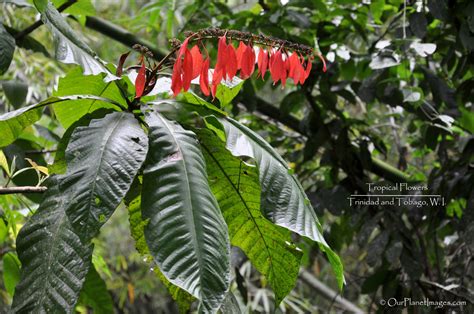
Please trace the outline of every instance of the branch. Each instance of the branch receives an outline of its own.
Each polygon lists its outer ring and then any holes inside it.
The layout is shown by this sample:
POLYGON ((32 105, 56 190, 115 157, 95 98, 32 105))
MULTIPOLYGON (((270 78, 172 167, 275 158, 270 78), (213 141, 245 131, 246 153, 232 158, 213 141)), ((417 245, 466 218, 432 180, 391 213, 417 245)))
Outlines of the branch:
POLYGON ((330 288, 320 281, 311 273, 306 270, 302 269, 299 274, 299 276, 302 280, 304 282, 312 288, 316 290, 319 294, 325 298, 337 303, 346 310, 351 313, 361 314, 365 313, 364 311, 348 300, 344 298, 338 293, 330 288))
POLYGON ((159 61, 164 58, 167 52, 155 46, 151 43, 138 37, 130 32, 112 23, 96 17, 88 16, 86 20, 86 26, 121 43, 130 48, 136 44, 147 47, 153 54, 153 58, 159 61))
POLYGON ((20 186, 18 187, 0 187, 0 195, 10 194, 31 193, 42 193, 46 191, 48 187, 40 186, 20 186))
MULTIPOLYGON (((35 30, 43 24, 43 20, 38 20, 30 26, 19 32, 14 36, 16 42, 20 41, 26 36, 35 30)), ((61 12, 65 10, 69 7, 71 6, 79 0, 70 0, 62 4, 58 9, 58 11, 61 12)))

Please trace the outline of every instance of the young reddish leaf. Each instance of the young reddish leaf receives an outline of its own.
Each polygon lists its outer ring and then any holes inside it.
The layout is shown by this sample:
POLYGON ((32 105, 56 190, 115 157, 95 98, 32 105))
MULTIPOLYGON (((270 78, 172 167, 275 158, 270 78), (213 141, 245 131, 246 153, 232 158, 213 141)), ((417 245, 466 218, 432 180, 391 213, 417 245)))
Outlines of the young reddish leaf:
POLYGON ((232 79, 236 74, 237 70, 237 58, 235 49, 232 44, 231 42, 227 47, 226 52, 227 52, 226 59, 225 71, 228 79, 232 79))
POLYGON ((240 69, 241 69, 242 63, 242 59, 244 52, 245 51, 247 46, 242 42, 239 42, 239 45, 236 52, 237 62, 237 68, 240 69))
POLYGON ((172 75, 172 79, 171 88, 175 97, 178 95, 182 88, 182 80, 181 75, 182 61, 181 59, 177 59, 176 63, 174 65, 172 75))
POLYGON ((146 70, 145 63, 143 60, 137 76, 135 82, 136 93, 136 97, 134 98, 139 98, 143 95, 144 87, 145 89, 146 77, 146 70))
POLYGON ((126 60, 130 53, 130 51, 128 51, 128 52, 121 55, 119 61, 116 71, 116 75, 120 77, 122 75, 123 71, 123 66, 126 60))
POLYGON ((249 46, 246 46, 245 50, 242 57, 241 66, 241 79, 245 79, 251 76, 254 71, 255 65, 255 53, 253 47, 249 46))
POLYGON ((201 73, 201 69, 203 62, 203 58, 199 49, 198 45, 196 45, 191 49, 191 53, 193 62, 193 66, 192 79, 195 79, 201 73))
POLYGON ((192 55, 189 49, 186 49, 184 55, 183 65, 182 74, 182 82, 184 91, 187 91, 189 88, 192 80, 193 74, 193 60, 192 55))
POLYGON ((257 63, 259 68, 257 78, 260 76, 261 76, 263 81, 265 74, 267 70, 269 59, 268 53, 266 50, 262 49, 260 49, 257 63))
POLYGON ((209 79, 208 75, 209 65, 209 58, 206 58, 203 62, 201 69, 200 78, 200 88, 204 95, 209 96, 210 92, 209 87, 209 79))

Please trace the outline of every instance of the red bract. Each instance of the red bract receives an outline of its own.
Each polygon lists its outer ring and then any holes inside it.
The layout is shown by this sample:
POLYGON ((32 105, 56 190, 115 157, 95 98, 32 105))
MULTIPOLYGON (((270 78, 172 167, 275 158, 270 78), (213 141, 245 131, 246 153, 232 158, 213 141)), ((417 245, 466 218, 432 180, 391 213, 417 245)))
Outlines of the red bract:
POLYGON ((282 57, 281 51, 279 49, 276 53, 272 54, 270 69, 271 76, 274 83, 275 85, 282 77, 282 75, 285 70, 285 66, 282 57))
POLYGON ((191 82, 193 78, 193 59, 190 50, 186 48, 183 63, 182 78, 182 82, 184 91, 186 91, 189 89, 191 82))
POLYGON ((262 81, 264 79, 265 73, 267 69, 269 60, 268 52, 265 50, 261 48, 259 52, 258 60, 257 62, 259 70, 258 71, 257 77, 262 77, 262 81))
POLYGON ((171 89, 172 89, 174 96, 178 95, 182 88, 182 82, 181 73, 182 61, 181 59, 177 59, 175 64, 174 65, 172 75, 171 89))
POLYGON ((246 46, 244 51, 242 55, 240 75, 242 79, 245 79, 251 76, 254 71, 255 65, 255 53, 253 47, 249 46, 246 46))
POLYGON ((289 59, 290 67, 289 74, 288 72, 288 77, 293 79, 294 84, 298 84, 302 78, 304 79, 303 74, 304 76, 304 70, 302 64, 304 60, 300 60, 296 52, 293 52, 289 59))
POLYGON ((188 36, 182 44, 178 52, 177 58, 173 68, 171 88, 175 96, 180 92, 183 87, 185 91, 189 88, 192 78, 192 73, 193 69, 192 60, 192 55, 187 47, 189 40, 188 36), (184 55, 184 61, 182 59, 184 55))
POLYGON ((304 78, 302 82, 300 79, 300 83, 303 84, 306 79, 308 78, 312 68, 312 62, 314 58, 312 57, 310 57, 307 62, 306 68, 304 72, 304 78))
POLYGON ((193 63, 192 79, 193 79, 197 78, 200 74, 201 73, 201 69, 203 62, 203 58, 200 51, 198 46, 196 44, 191 50, 191 52, 193 63))
POLYGON ((239 42, 239 45, 236 52, 237 62, 237 68, 240 69, 241 69, 242 62, 242 58, 245 50, 247 46, 242 42, 239 42))
POLYGON ((202 91, 204 95, 209 96, 210 92, 209 87, 209 79, 208 75, 209 65, 209 58, 206 58, 203 62, 200 75, 200 83, 201 91, 202 91))
POLYGON ((225 69, 226 75, 228 79, 231 79, 236 75, 238 66, 237 62, 237 58, 235 49, 232 44, 231 42, 227 47, 226 50, 226 64, 225 69))
MULTIPOLYGON (((282 87, 285 87, 287 79, 292 78, 294 85, 303 84, 311 72, 314 56, 309 48, 307 50, 306 62, 304 56, 300 55, 300 49, 292 52, 282 46, 277 50, 270 44, 266 44, 267 50, 262 47, 259 48, 258 59, 252 44, 246 44, 240 40, 237 50, 233 45, 231 41, 227 42, 226 33, 219 38, 218 45, 217 58, 210 83, 208 74, 210 63, 209 56, 203 57, 199 48, 196 44, 190 51, 187 47, 190 37, 185 40, 178 51, 176 61, 173 68, 171 88, 175 96, 182 90, 188 90, 193 79, 200 76, 199 83, 203 94, 207 96, 210 94, 215 97, 218 85, 224 80, 232 80, 240 69, 240 78, 245 79, 249 78, 255 70, 255 62, 257 58, 258 72, 257 78, 261 76, 263 80, 268 69, 274 84, 281 81, 282 87)), ((323 71, 326 71, 326 66, 324 58, 320 55, 317 56, 323 61, 323 71)), ((143 89, 137 87, 137 94, 143 93, 143 89)))
POLYGON ((326 72, 327 71, 326 62, 324 58, 321 54, 318 54, 319 59, 323 62, 323 72, 326 72))
POLYGON ((140 98, 143 94, 146 82, 146 68, 145 63, 142 59, 142 64, 140 68, 137 76, 135 82, 136 93, 136 97, 134 98, 140 98))

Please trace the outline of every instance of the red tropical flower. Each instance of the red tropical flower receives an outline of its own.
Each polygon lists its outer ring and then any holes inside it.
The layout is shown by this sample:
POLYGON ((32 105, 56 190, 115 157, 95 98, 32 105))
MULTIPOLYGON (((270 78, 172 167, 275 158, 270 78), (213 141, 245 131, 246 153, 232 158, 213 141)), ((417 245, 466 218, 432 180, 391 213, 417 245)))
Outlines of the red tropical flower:
POLYGON ((203 58, 199 49, 198 45, 195 45, 191 50, 191 54, 193 62, 193 64, 192 79, 193 79, 197 78, 200 74, 201 72, 201 68, 203 64, 203 58))
POLYGON ((243 52, 241 62, 241 66, 240 73, 241 79, 245 79, 249 77, 253 74, 255 66, 255 52, 252 46, 246 46, 244 51, 243 52))
MULTIPOLYGON (((214 36, 219 36, 217 58, 210 83, 208 74, 210 63, 209 55, 204 58, 197 44, 190 50, 188 46, 189 40, 200 33, 195 33, 186 39, 179 48, 173 70, 171 87, 175 96, 182 90, 187 91, 190 87, 191 81, 199 76, 199 82, 201 90, 206 97, 210 94, 215 97, 218 85, 224 80, 232 80, 240 69, 239 75, 241 79, 248 79, 255 70, 255 62, 257 58, 258 77, 264 78, 268 69, 274 84, 280 81, 284 88, 289 77, 295 85, 304 83, 311 73, 314 53, 311 48, 290 43, 286 44, 260 36, 257 40, 265 47, 259 47, 258 57, 257 57, 252 43, 255 37, 247 36, 246 40, 250 44, 245 44, 243 39, 239 40, 239 44, 237 50, 233 45, 232 38, 242 38, 241 32, 231 31, 223 31, 214 36), (231 39, 228 43, 227 36, 231 39), (279 47, 276 51, 275 47, 279 47)), ((146 83, 146 70, 143 65, 136 81, 138 98, 143 94, 146 83)), ((323 63, 323 71, 326 72, 326 64, 322 55, 317 54, 323 63)))
POLYGON ((247 46, 241 41, 240 41, 236 52, 237 62, 237 68, 240 69, 241 69, 242 62, 242 58, 245 50, 246 50, 247 46))
POLYGON ((231 42, 227 47, 226 50, 226 63, 225 70, 227 78, 231 80, 236 74, 238 69, 238 65, 236 52, 234 47, 233 46, 231 42))
POLYGON ((188 36, 182 44, 178 52, 177 58, 173 68, 171 88, 175 96, 182 90, 180 89, 188 90, 192 79, 193 66, 192 57, 191 53, 187 47, 189 40, 188 36))
POLYGON ((276 53, 272 54, 270 61, 270 72, 272 79, 275 85, 282 77, 282 71, 286 71, 285 66, 285 65, 282 58, 282 54, 280 50, 279 49, 276 53))
POLYGON ((209 96, 210 92, 209 85, 209 79, 208 75, 209 67, 209 58, 206 58, 203 62, 200 75, 200 88, 204 95, 209 96))
POLYGON ((267 70, 269 60, 269 56, 267 51, 262 48, 261 48, 259 52, 258 60, 257 62, 258 68, 258 72, 257 77, 260 77, 260 75, 263 81, 265 74, 267 70))

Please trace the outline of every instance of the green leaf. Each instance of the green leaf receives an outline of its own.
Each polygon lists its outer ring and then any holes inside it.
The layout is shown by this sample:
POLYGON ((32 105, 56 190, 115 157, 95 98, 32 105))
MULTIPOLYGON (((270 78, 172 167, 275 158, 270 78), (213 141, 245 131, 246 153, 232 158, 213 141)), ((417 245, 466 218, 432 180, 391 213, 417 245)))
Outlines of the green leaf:
MULTIPOLYGON (((151 256, 144 236, 144 230, 149 220, 143 220, 141 212, 141 196, 142 186, 136 179, 125 199, 125 204, 128 209, 131 235, 135 241, 135 245, 138 252, 143 256, 151 256)), ((173 299, 177 302, 180 313, 186 313, 195 299, 192 296, 182 289, 172 284, 162 273, 158 267, 154 267, 154 271, 158 277, 166 287, 173 299)))
MULTIPOLYGON (((62 12, 78 16, 92 16, 96 15, 96 11, 91 1, 92 0, 79 0, 62 12)), ((69 0, 53 0, 52 2, 57 8, 67 2, 69 0)))
POLYGON ((62 137, 56 147, 56 152, 54 158, 54 162, 52 165, 48 165, 49 173, 52 174, 63 174, 67 171, 66 154, 66 150, 70 140, 72 134, 77 127, 82 126, 86 126, 90 124, 91 120, 96 119, 100 119, 104 117, 108 114, 114 112, 111 108, 101 108, 91 113, 85 115, 71 125, 64 133, 62 137))
POLYGON ((11 175, 10 170, 7 159, 3 151, 0 148, 0 168, 4 170, 7 175, 9 176, 11 175))
POLYGON ((64 209, 71 200, 66 193, 61 193, 57 177, 50 177, 48 186, 48 190, 38 210, 21 229, 17 239, 17 252, 22 265, 20 282, 16 287, 12 308, 13 312, 30 313, 44 313, 48 312, 61 313, 72 312, 77 301, 90 264, 92 252, 92 245, 82 243, 70 224, 64 209))
POLYGON ((87 275, 83 287, 80 294, 79 303, 83 304, 91 308, 95 314, 99 314, 114 313, 113 302, 110 294, 107 289, 106 285, 104 281, 97 272, 94 266, 91 266, 87 275))
POLYGON ((322 235, 321 228, 315 212, 301 185, 288 167, 286 162, 267 142, 256 133, 238 122, 230 118, 218 118, 226 129, 227 139, 227 148, 235 156, 247 156, 255 159, 259 170, 260 183, 262 191, 261 198, 261 210, 266 218, 278 225, 321 244, 329 259, 338 279, 339 286, 342 287, 343 281, 342 265, 334 252, 329 247, 322 235))
POLYGON ((374 19, 374 21, 380 24, 382 23, 380 19, 382 16, 384 9, 385 4, 385 0, 372 0, 370 3, 370 11, 374 19))
POLYGON ((236 97, 243 85, 244 81, 245 80, 240 80, 240 82, 239 83, 228 86, 224 84, 219 84, 217 88, 216 94, 216 98, 220 101, 221 109, 230 104, 232 100, 236 97))
POLYGON ((184 130, 180 125, 170 122, 153 110, 145 110, 145 120, 149 127, 150 150, 146 160, 143 178, 142 207, 143 218, 149 221, 145 229, 145 237, 151 253, 164 275, 174 284, 185 290, 201 301, 200 308, 205 312, 215 313, 224 299, 230 283, 230 247, 226 225, 215 198, 209 188, 204 160, 194 133, 184 130))
POLYGON ((110 100, 100 97, 89 95, 70 95, 72 96, 60 97, 51 97, 39 103, 24 107, 17 110, 6 113, 0 116, 0 130, 2 130, 2 135, 0 138, 0 148, 10 144, 21 134, 24 129, 39 120, 41 116, 41 108, 47 105, 63 102, 67 102, 69 106, 73 102, 85 99, 90 99, 104 101, 117 105, 116 103, 110 100))
MULTIPOLYGON (((44 46, 38 41, 32 37, 28 35, 16 40, 16 45, 21 48, 27 49, 32 51, 35 52, 43 53, 46 57, 50 57, 50 56, 48 52, 44 46)), ((14 37, 19 33, 20 33, 20 31, 13 28, 9 27, 6 25, 4 25, 5 29, 14 37)))
POLYGON ((2 83, 2 87, 5 94, 5 95, 10 103, 16 109, 20 108, 24 103, 25 102, 28 91, 28 85, 24 83, 19 81, 12 80, 10 81, 5 81, 2 83))
POLYGON ((251 261, 255 268, 265 276, 275 292, 276 304, 280 303, 283 299, 293 288, 297 280, 302 253, 291 242, 290 231, 273 224, 263 216, 260 210, 260 188, 258 170, 255 166, 249 166, 229 152, 222 141, 210 131, 203 129, 198 134, 204 156, 206 160, 210 186, 218 202, 229 229, 229 233, 232 245, 240 247, 251 261))
POLYGON ((9 295, 12 296, 14 295, 15 286, 16 286, 20 279, 20 272, 21 264, 16 254, 12 252, 4 254, 2 261, 3 261, 3 277, 5 288, 9 295))
MULTIPOLYGON (((64 96, 82 94, 94 95, 112 100, 125 108, 127 107, 127 102, 121 94, 116 84, 109 82, 107 83, 103 81, 104 75, 82 75, 80 68, 76 68, 70 70, 66 76, 59 79, 57 90, 52 94, 55 96, 64 96)), ((66 129, 83 116, 100 108, 116 108, 114 105, 106 101, 84 99, 77 102, 73 107, 66 104, 57 104, 53 106, 54 111, 59 121, 66 129)))
POLYGON ((89 126, 75 128, 66 151, 67 171, 61 179, 62 192, 70 197, 73 201, 66 206, 66 211, 73 227, 85 243, 98 234, 100 227, 105 223, 122 200, 146 157, 148 146, 146 134, 139 123, 131 113, 123 112, 114 112, 101 119, 92 120, 89 126))
POLYGON ((107 82, 118 78, 107 69, 105 62, 101 60, 83 40, 73 30, 63 17, 51 3, 49 0, 46 5, 44 1, 39 1, 35 0, 35 5, 40 12, 44 23, 51 31, 56 43, 56 58, 61 62, 68 64, 79 64, 83 69, 85 75, 96 75, 100 73, 105 73, 107 82))
POLYGON ((4 26, 0 22, 0 74, 5 73, 8 69, 12 60, 15 48, 15 40, 11 34, 6 30, 4 26))

